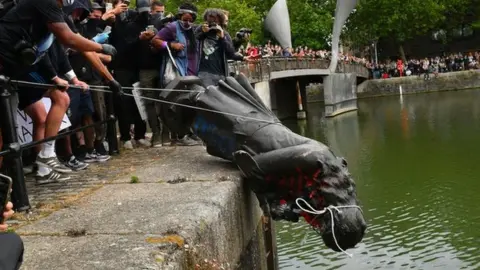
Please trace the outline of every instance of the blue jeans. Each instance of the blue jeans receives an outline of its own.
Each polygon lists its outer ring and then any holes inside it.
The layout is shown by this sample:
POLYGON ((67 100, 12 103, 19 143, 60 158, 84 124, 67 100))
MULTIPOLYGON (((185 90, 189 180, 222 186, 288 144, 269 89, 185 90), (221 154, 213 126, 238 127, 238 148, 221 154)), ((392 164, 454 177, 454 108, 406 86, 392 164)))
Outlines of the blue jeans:
POLYGON ((0 269, 10 269, 15 270, 19 269, 23 261, 24 246, 21 238, 17 234, 11 233, 0 233, 0 269))

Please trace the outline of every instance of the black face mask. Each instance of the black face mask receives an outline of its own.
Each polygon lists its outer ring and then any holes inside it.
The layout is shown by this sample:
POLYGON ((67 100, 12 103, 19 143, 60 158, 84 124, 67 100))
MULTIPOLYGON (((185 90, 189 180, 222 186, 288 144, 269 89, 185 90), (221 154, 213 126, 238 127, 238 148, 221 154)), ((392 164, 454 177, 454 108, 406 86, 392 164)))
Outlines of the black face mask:
POLYGON ((150 14, 147 12, 140 12, 142 13, 138 13, 136 20, 138 22, 142 24, 147 24, 149 22, 150 14))
POLYGON ((164 17, 163 14, 164 13, 154 13, 150 15, 150 19, 151 23, 153 23, 160 20, 164 17))
POLYGON ((89 18, 86 24, 88 29, 93 29, 101 27, 102 23, 102 20, 100 19, 93 18, 89 18))

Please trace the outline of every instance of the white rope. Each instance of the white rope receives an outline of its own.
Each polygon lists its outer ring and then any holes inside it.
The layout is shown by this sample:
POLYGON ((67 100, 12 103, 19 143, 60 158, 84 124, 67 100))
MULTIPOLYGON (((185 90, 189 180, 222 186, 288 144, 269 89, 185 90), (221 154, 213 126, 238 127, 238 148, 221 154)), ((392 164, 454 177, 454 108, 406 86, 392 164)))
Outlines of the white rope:
MULTIPOLYGON (((230 113, 198 107, 169 101, 152 98, 141 96, 139 98, 167 104, 199 110, 220 114, 232 116, 246 119, 254 121, 266 123, 270 124, 281 123, 279 122, 274 122, 266 120, 230 113)), ((51 84, 38 83, 23 81, 15 80, 11 80, 11 82, 20 84, 24 85, 28 85, 41 88, 51 88, 56 86, 51 84)), ((99 86, 90 86, 89 90, 94 91, 100 92, 113 93, 108 90, 102 90, 109 87, 99 86)), ((171 91, 192 92, 198 92, 202 93, 202 91, 183 90, 173 89, 162 89, 166 91, 171 91)), ((123 95, 127 96, 136 97, 131 94, 123 93, 123 95)), ((134 88, 137 89, 151 89, 149 88, 134 88)), ((122 87, 122 89, 128 88, 130 87, 122 87)))
MULTIPOLYGON (((205 92, 202 90, 198 90, 180 89, 172 89, 154 88, 136 87, 134 87, 122 86, 122 89, 126 89, 133 90, 133 89, 151 91, 155 91, 174 92, 205 92)), ((108 86, 90 85, 91 88, 97 88, 106 89, 110 88, 108 86)))
POLYGON ((331 205, 327 207, 322 210, 318 210, 311 206, 307 201, 302 198, 297 198, 295 202, 300 209, 305 212, 308 213, 315 215, 322 215, 326 213, 327 211, 330 213, 331 217, 331 225, 332 235, 335 243, 338 248, 338 249, 351 258, 354 256, 341 248, 337 241, 334 229, 335 224, 334 221, 334 215, 333 210, 336 210, 339 214, 343 212, 339 209, 341 208, 357 208, 361 211, 362 211, 360 207, 356 205, 352 205, 336 206, 331 205), (300 201, 304 203, 309 209, 306 209, 300 205, 300 201))
MULTIPOLYGON (((126 87, 122 86, 122 89, 127 89, 131 90, 136 89, 140 90, 153 91, 175 92, 198 92, 202 93, 205 91, 199 90, 179 89, 172 89, 152 88, 132 87, 126 87)), ((43 87, 48 88, 55 87, 55 85, 40 83, 31 82, 16 80, 11 80, 12 83, 16 83, 22 85, 27 85, 43 87)), ((110 88, 108 86, 94 85, 89 85, 89 89, 106 89, 110 88)), ((72 87, 76 87, 77 86, 71 85, 68 86, 72 87)))
MULTIPOLYGON (((218 111, 189 105, 163 100, 152 98, 142 96, 138 96, 139 98, 167 104, 194 109, 213 113, 227 115, 246 119, 254 121, 266 123, 270 124, 281 123, 279 122, 274 122, 266 120, 254 118, 252 117, 244 116, 236 114, 218 111)), ((112 93, 111 91, 105 90, 96 89, 92 89, 90 90, 102 92, 112 93)), ((131 94, 123 93, 123 95, 128 96, 135 97, 135 96, 131 94)))

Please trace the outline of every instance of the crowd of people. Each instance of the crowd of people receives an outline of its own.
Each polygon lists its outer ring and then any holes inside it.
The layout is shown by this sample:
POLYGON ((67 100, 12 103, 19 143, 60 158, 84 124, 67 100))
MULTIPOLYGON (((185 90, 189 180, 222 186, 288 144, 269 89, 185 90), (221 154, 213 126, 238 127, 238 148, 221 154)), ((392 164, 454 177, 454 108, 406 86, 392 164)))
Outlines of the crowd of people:
MULTIPOLYGON (((215 85, 228 75, 227 60, 243 61, 249 58, 235 51, 249 38, 248 30, 238 31, 233 39, 226 30, 228 23, 228 11, 214 8, 207 9, 202 16, 198 14, 197 6, 190 3, 183 4, 168 17, 163 2, 144 0, 138 0, 135 9, 130 9, 127 2, 116 0, 110 3, 101 1, 77 0, 62 4, 62 8, 52 8, 56 0, 42 0, 38 1, 24 0, 0 19, 0 26, 11 39, 0 39, 0 60, 4 67, 1 71, 7 76, 31 83, 50 83, 59 86, 53 89, 37 89, 33 86, 21 86, 18 90, 18 109, 29 115, 33 123, 33 140, 38 141, 58 134, 62 118, 67 113, 73 129, 106 120, 108 108, 112 108, 118 120, 121 146, 126 149, 138 147, 158 147, 166 144, 187 146, 203 144, 195 134, 173 134, 164 129, 159 116, 159 104, 151 99, 144 102, 147 119, 143 118, 134 98, 125 94, 131 94, 135 83, 139 81, 142 96, 158 100, 160 92, 151 89, 164 87, 176 76, 195 75, 202 79, 204 85, 215 85), (18 19, 18 13, 29 18, 39 29, 30 33, 26 38, 18 40, 16 33, 24 30, 21 25, 14 26, 13 22, 18 19), (39 48, 46 47, 42 53, 36 53, 33 60, 12 45, 21 42, 34 45, 39 48), (52 106, 47 112, 42 97, 50 97, 52 106), (115 95, 103 93, 104 86, 108 87, 115 95), (147 123, 153 133, 147 138, 147 123), (57 28, 66 31, 68 35, 58 32, 57 28), (35 6, 28 11, 24 5, 35 6), (19 61, 18 57, 23 57, 26 61, 19 61)), ((111 158, 106 150, 106 125, 98 125, 57 140, 41 144, 23 156, 25 173, 34 173, 38 185, 68 180, 70 172, 86 169, 90 163, 107 161, 111 158)))
MULTIPOLYGON (((253 45, 252 43, 248 42, 246 46, 240 46, 238 52, 243 55, 249 57, 249 59, 254 59, 276 57, 289 57, 299 59, 310 58, 330 60, 331 58, 331 51, 323 50, 318 50, 311 48, 307 46, 298 46, 294 48, 282 48, 280 45, 274 44, 269 40, 265 45, 261 46, 253 45)), ((353 55, 349 54, 339 53, 339 60, 348 63, 353 63, 365 65, 369 62, 365 58, 357 57, 353 55)))
MULTIPOLYGON (((83 0, 5 0, 9 3, 0 12, 0 75, 25 82, 12 91, 12 107, 22 110, 33 120, 33 142, 57 136, 64 116, 68 115, 72 129, 107 120, 108 111, 113 111, 118 121, 121 146, 126 149, 138 147, 158 147, 166 144, 188 146, 202 144, 201 140, 191 132, 186 134, 174 134, 165 130, 160 118, 159 104, 153 100, 158 99, 161 92, 154 89, 163 88, 178 76, 196 75, 200 78, 205 86, 216 85, 228 75, 228 60, 243 61, 249 58, 237 52, 240 46, 246 43, 250 33, 248 29, 240 29, 232 38, 228 32, 228 11, 215 8, 206 9, 203 15, 198 13, 197 6, 187 1, 168 15, 163 3, 153 0, 136 0, 136 8, 130 8, 127 0, 115 0, 111 2, 83 0), (142 116, 132 94, 134 84, 140 87, 141 95, 152 99, 144 103, 146 118, 142 116), (42 100, 45 96, 51 100, 51 106, 48 112, 42 100), (147 138, 147 124, 153 133, 147 138)), ((71 172, 87 169, 89 163, 109 161, 110 157, 105 148, 107 125, 98 125, 59 139, 39 144, 29 152, 25 151, 22 158, 25 172, 34 174, 37 185, 67 181, 71 172)), ((1 129, 14 128, 6 125, 8 115, 1 113, 1 129)), ((15 256, 5 257, 0 254, 0 266, 7 260, 21 262, 15 256)), ((10 216, 11 203, 6 209, 5 219, 10 216)), ((0 149, 4 142, 0 137, 0 149)))
POLYGON ((434 74, 436 77, 439 73, 443 73, 476 69, 480 68, 480 52, 469 52, 467 53, 458 53, 442 56, 419 59, 409 59, 404 64, 402 60, 381 62, 377 65, 370 61, 366 66, 369 70, 372 78, 376 79, 406 76, 419 76, 423 75, 425 80, 430 80, 430 74, 434 74))
MULTIPOLYGON (((205 86, 215 85, 229 75, 228 60, 241 61, 266 57, 285 57, 330 59, 330 52, 304 47, 282 48, 269 42, 263 46, 252 46, 248 41, 251 30, 242 28, 232 36, 228 33, 229 11, 209 7, 201 16, 193 3, 186 2, 168 15, 164 3, 154 0, 136 0, 136 8, 129 8, 128 0, 115 0, 108 2, 101 0, 6 0, 0 12, 0 75, 25 82, 12 89, 12 106, 26 113, 33 120, 33 142, 57 136, 64 116, 68 116, 72 129, 107 120, 109 113, 115 114, 118 124, 121 145, 125 150, 137 147, 160 147, 166 144, 184 146, 200 145, 202 141, 191 132, 184 134, 176 134, 168 131, 161 122, 159 103, 154 100, 159 98, 161 89, 178 76, 198 76, 205 86), (145 112, 141 112, 132 94, 135 88, 137 84, 143 96, 150 98, 144 101, 145 112), (45 96, 52 101, 48 112, 42 100, 45 96), (147 137, 147 125, 153 133, 147 137)), ((107 140, 107 124, 97 125, 58 139, 39 144, 30 151, 25 151, 22 158, 25 173, 33 173, 37 184, 45 184, 70 180, 70 172, 88 169, 89 163, 109 161, 110 157, 105 147, 107 140)), ((441 68, 458 70, 477 66, 478 54, 451 58, 424 60, 430 64, 435 63, 441 68)), ((0 267, 9 263, 17 264, 22 261, 14 254, 0 251, 0 267)), ((339 60, 351 63, 368 64, 366 59, 340 53, 339 60)), ((390 74, 397 66, 389 65, 369 66, 374 74, 379 70, 390 74)), ((23 248, 18 238, 13 237, 9 240, 20 255, 23 248)), ((6 115, 0 111, 1 129, 12 128, 6 125, 6 115)), ((5 208, 4 220, 12 215, 12 206, 10 202, 5 208)), ((7 226, 0 224, 0 230, 5 230, 7 226)), ((0 135, 0 149, 4 146, 0 135)))

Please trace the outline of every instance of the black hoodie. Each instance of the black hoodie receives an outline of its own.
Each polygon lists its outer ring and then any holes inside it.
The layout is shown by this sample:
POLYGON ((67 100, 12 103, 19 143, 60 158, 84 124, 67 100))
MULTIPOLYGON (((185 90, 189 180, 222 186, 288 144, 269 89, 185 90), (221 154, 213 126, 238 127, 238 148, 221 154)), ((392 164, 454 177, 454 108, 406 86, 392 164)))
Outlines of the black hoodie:
POLYGON ((110 43, 117 49, 117 54, 110 65, 111 69, 126 70, 134 72, 138 70, 137 64, 138 60, 137 44, 139 40, 140 33, 144 30, 141 25, 137 23, 137 12, 131 11, 126 20, 122 20, 120 15, 116 16, 115 22, 112 28, 112 31, 110 35, 110 43))
MULTIPOLYGON (((89 0, 75 0, 74 5, 64 8, 64 12, 66 17, 66 21, 69 26, 74 32, 78 33, 84 37, 90 39, 94 37, 100 30, 97 30, 96 27, 89 27, 91 23, 89 24, 90 20, 86 19, 90 12, 91 4, 89 0), (75 23, 70 16, 74 10, 81 8, 85 10, 82 17, 78 19, 75 23)), ((78 78, 89 83, 101 81, 101 77, 92 67, 89 61, 80 53, 75 52, 71 52, 68 57, 71 65, 78 78)))
MULTIPOLYGON (((36 69, 41 76, 48 80, 56 76, 63 77, 65 73, 69 72, 73 68, 66 54, 63 46, 55 39, 53 43, 49 49, 47 54, 41 60, 36 66, 36 69)), ((88 16, 90 12, 89 10, 91 5, 89 0, 75 0, 72 5, 64 7, 63 10, 65 22, 67 23, 73 32, 77 33, 77 29, 75 28, 71 19, 69 15, 73 13, 74 10, 79 9, 83 10, 81 21, 88 16)), ((75 69, 73 70, 77 73, 75 69)))
MULTIPOLYGON (((137 58, 139 70, 160 70, 161 60, 162 54, 158 52, 154 51, 151 45, 151 40, 139 40, 137 44, 137 48, 136 50, 139 54, 137 58)), ((148 25, 156 25, 156 22, 151 19, 150 17, 149 22, 142 26, 144 31, 148 25)), ((160 29, 156 29, 155 34, 158 30, 160 29)))

